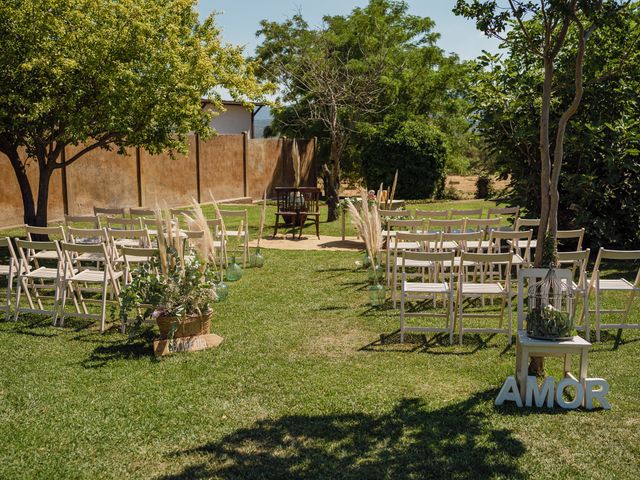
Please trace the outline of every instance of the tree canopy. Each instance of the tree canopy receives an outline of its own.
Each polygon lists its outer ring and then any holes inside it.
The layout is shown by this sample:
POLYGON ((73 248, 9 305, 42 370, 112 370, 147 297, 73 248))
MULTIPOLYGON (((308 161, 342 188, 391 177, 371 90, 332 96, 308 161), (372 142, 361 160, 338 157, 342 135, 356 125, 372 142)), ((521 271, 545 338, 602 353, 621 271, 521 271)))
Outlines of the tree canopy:
MULTIPOLYGON (((257 50, 257 56, 262 62, 260 75, 280 85, 282 109, 276 113, 275 130, 290 135, 316 135, 320 140, 320 156, 324 163, 324 181, 330 212, 336 207, 342 173, 362 176, 363 150, 370 131, 386 122, 396 124, 403 121, 422 122, 444 132, 449 151, 458 154, 465 148, 465 136, 469 125, 465 117, 466 105, 462 94, 468 66, 459 62, 457 56, 448 56, 437 46, 438 34, 434 32, 434 22, 430 19, 409 14, 407 4, 401 1, 371 0, 366 7, 354 9, 348 16, 326 16, 321 27, 312 30, 300 14, 281 23, 263 21, 258 33, 264 40, 257 50)), ((391 183, 393 171, 385 182, 391 183)), ((442 168, 436 178, 445 174, 442 168)))
POLYGON ((27 0, 0 2, 0 151, 9 157, 21 189, 27 223, 45 225, 49 179, 53 171, 74 162, 93 149, 133 146, 142 146, 155 153, 165 149, 184 151, 186 137, 191 131, 205 136, 210 134, 209 115, 201 106, 202 98, 208 96, 217 108, 221 107, 220 99, 214 88, 225 87, 235 99, 247 101, 261 97, 268 87, 257 81, 254 74, 254 65, 245 61, 241 48, 223 44, 213 15, 200 22, 192 0, 27 0), (39 169, 38 198, 36 206, 32 187, 26 177, 25 164, 32 159, 37 162, 39 169), (63 158, 62 151, 69 144, 83 144, 84 148, 70 158, 63 158))

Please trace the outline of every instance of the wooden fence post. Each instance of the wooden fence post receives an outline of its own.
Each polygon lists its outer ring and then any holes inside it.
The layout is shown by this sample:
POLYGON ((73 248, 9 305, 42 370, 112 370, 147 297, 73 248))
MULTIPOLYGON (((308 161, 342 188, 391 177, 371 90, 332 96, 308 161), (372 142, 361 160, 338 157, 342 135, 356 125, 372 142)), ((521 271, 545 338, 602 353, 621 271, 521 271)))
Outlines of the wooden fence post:
POLYGON ((143 208, 144 204, 143 202, 142 179, 141 153, 139 147, 136 147, 135 153, 136 165, 136 172, 137 190, 138 206, 143 208))
POLYGON ((197 198, 197 202, 200 203, 201 201, 201 178, 200 155, 200 139, 198 134, 196 132, 195 137, 195 144, 196 166, 196 180, 197 198))
POLYGON ((248 189, 247 168, 247 162, 249 143, 249 132, 245 131, 243 134, 243 196, 246 197, 248 196, 248 189))

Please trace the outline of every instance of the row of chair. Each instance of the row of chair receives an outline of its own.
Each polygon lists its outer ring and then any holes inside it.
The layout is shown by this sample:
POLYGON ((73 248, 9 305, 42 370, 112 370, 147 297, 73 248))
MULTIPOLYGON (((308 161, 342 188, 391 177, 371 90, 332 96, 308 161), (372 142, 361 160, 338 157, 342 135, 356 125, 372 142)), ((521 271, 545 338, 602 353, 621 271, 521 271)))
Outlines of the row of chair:
MULTIPOLYGON (((512 241, 506 252, 497 242, 484 251, 472 245, 474 234, 418 234, 399 232, 394 243, 404 248, 394 248, 392 284, 392 296, 395 308, 397 292, 400 289, 400 328, 402 342, 406 331, 448 332, 452 343, 457 318, 460 343, 465 333, 505 333, 511 338, 511 302, 514 295, 513 283, 519 268, 531 266, 526 254, 522 257, 512 241), (485 297, 500 299, 500 313, 465 312, 464 299, 479 298, 485 306, 485 297), (415 316, 447 317, 446 325, 442 327, 424 326, 406 326, 406 318, 415 316), (431 307, 436 307, 439 295, 449 310, 446 314, 434 313, 433 308, 427 313, 407 308, 410 302, 431 302, 431 307), (499 318, 498 327, 478 327, 468 328, 465 324, 464 317, 499 318), (504 321, 505 312, 508 317, 506 325, 504 321)), ((585 332, 585 338, 589 339, 589 313, 595 313, 596 323, 596 340, 600 341, 601 329, 624 328, 640 328, 640 322, 628 322, 633 299, 640 290, 640 267, 634 282, 621 278, 601 278, 602 262, 610 260, 630 262, 640 260, 640 251, 627 251, 609 250, 602 248, 599 252, 590 277, 586 274, 590 250, 567 251, 558 253, 559 267, 570 269, 574 280, 566 287, 578 297, 583 299, 584 305, 578 329, 585 332), (602 308, 602 292, 625 292, 629 296, 623 309, 602 308), (602 314, 622 314, 622 321, 614 323, 602 322, 602 314), (589 297, 595 293, 595 309, 589 310, 589 297)), ((504 240, 509 238, 509 232, 495 232, 496 237, 504 240)))
MULTIPOLYGON (((404 218, 427 219, 433 219, 448 220, 463 217, 475 219, 482 219, 484 210, 481 208, 477 209, 459 209, 437 210, 425 210, 417 209, 412 211, 408 209, 386 210, 382 209, 378 211, 382 219, 391 219, 400 217, 404 218)), ((497 217, 509 217, 516 221, 520 211, 519 207, 497 207, 488 209, 485 218, 489 219, 497 217)))

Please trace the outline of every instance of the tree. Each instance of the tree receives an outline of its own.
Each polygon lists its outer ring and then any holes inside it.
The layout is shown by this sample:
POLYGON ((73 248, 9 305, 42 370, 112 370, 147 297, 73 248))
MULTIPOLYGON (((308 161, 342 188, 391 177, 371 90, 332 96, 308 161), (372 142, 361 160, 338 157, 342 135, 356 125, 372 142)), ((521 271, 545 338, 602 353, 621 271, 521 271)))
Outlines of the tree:
MULTIPOLYGON (((560 206, 558 213, 558 224, 561 229, 586 228, 586 239, 593 251, 601 246, 612 248, 640 248, 640 175, 640 124, 637 113, 640 97, 640 2, 635 2, 606 24, 594 31, 586 49, 583 78, 585 89, 580 108, 573 119, 565 137, 564 160, 559 184, 560 206)), ((511 30, 506 55, 485 54, 480 59, 470 96, 474 111, 476 133, 482 138, 489 150, 496 169, 504 178, 510 178, 510 200, 525 207, 531 216, 540 215, 540 168, 538 158, 539 126, 536 122, 543 77, 537 65, 537 57, 521 46, 524 42, 518 30, 511 30)), ((552 125, 559 119, 563 108, 574 95, 574 59, 577 46, 573 40, 556 61, 554 99, 550 115, 552 125)))
POLYGON ((192 0, 26 0, 0 3, 0 151, 9 158, 20 187, 24 208, 24 222, 34 225, 46 225, 49 182, 54 171, 70 165, 92 150, 141 146, 154 153, 164 150, 186 151, 185 140, 190 131, 209 136, 209 115, 201 107, 201 99, 209 94, 216 108, 221 108, 220 98, 212 89, 225 86, 234 98, 245 100, 262 96, 268 87, 257 82, 253 73, 255 65, 245 62, 241 48, 223 45, 212 15, 200 23, 192 0), (38 162, 37 200, 26 174, 26 164, 31 161, 38 162), (64 156, 64 146, 82 144, 83 148, 69 159, 64 156))
MULTIPOLYGON (((382 124, 389 115, 401 120, 420 115, 438 127, 454 125, 445 118, 460 120, 463 109, 455 106, 461 101, 457 91, 451 92, 462 76, 456 68, 459 64, 456 57, 446 57, 435 44, 438 35, 432 31, 434 24, 432 19, 409 15, 406 2, 386 0, 371 0, 366 7, 354 9, 349 16, 327 16, 320 28, 311 30, 300 14, 282 23, 262 21, 258 35, 265 37, 256 54, 262 62, 261 75, 280 86, 282 109, 276 115, 276 128, 281 132, 318 136, 327 152, 323 172, 329 221, 336 219, 341 180, 346 162, 357 173, 362 166, 362 155, 360 142, 371 128, 382 124)), ((465 120, 461 120, 464 130, 468 125, 465 120)))
POLYGON ((586 46, 590 36, 597 27, 616 14, 620 7, 619 2, 603 0, 551 0, 529 1, 509 0, 507 5, 501 8, 496 0, 458 0, 454 12, 459 15, 476 19, 477 27, 488 35, 498 37, 509 43, 509 36, 503 37, 508 25, 519 31, 523 47, 538 60, 537 65, 543 68, 543 79, 539 117, 540 191, 540 225, 537 244, 546 247, 536 249, 535 266, 543 266, 553 259, 543 257, 549 251, 553 256, 557 250, 556 235, 558 227, 559 183, 564 156, 564 140, 568 123, 578 110, 583 96, 583 68, 586 46), (577 45, 574 56, 574 89, 572 97, 557 121, 553 146, 553 155, 551 155, 550 118, 553 97, 555 64, 559 54, 566 48, 573 34, 577 45))

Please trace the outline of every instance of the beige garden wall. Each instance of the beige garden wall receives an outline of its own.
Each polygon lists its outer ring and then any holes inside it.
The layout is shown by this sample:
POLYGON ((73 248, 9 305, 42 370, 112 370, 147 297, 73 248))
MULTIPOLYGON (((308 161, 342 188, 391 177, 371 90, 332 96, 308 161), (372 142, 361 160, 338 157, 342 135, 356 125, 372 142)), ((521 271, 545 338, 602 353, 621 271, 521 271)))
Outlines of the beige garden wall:
MULTIPOLYGON (((108 207, 155 206, 156 202, 170 206, 186 205, 199 196, 201 202, 210 202, 210 191, 218 200, 243 197, 261 198, 265 189, 271 197, 275 186, 289 186, 293 184, 294 174, 291 154, 293 141, 297 141, 301 159, 301 185, 316 185, 315 152, 316 140, 270 139, 250 139, 244 135, 220 135, 207 140, 198 139, 193 135, 189 140, 189 149, 187 155, 177 155, 173 159, 169 154, 153 155, 143 150, 129 149, 126 155, 119 155, 116 150, 93 150, 66 168, 66 185, 64 185, 62 171, 58 169, 51 178, 49 201, 49 220, 53 221, 61 219, 65 212, 75 215, 91 213, 94 205, 108 207), (67 201, 65 205, 63 192, 66 186, 67 201)), ((0 153, 0 228, 23 224, 23 208, 18 182, 8 158, 0 153)), ((30 183, 37 196, 38 170, 33 161, 26 166, 30 183)), ((68 147, 65 153, 69 159, 80 147, 68 147)))

